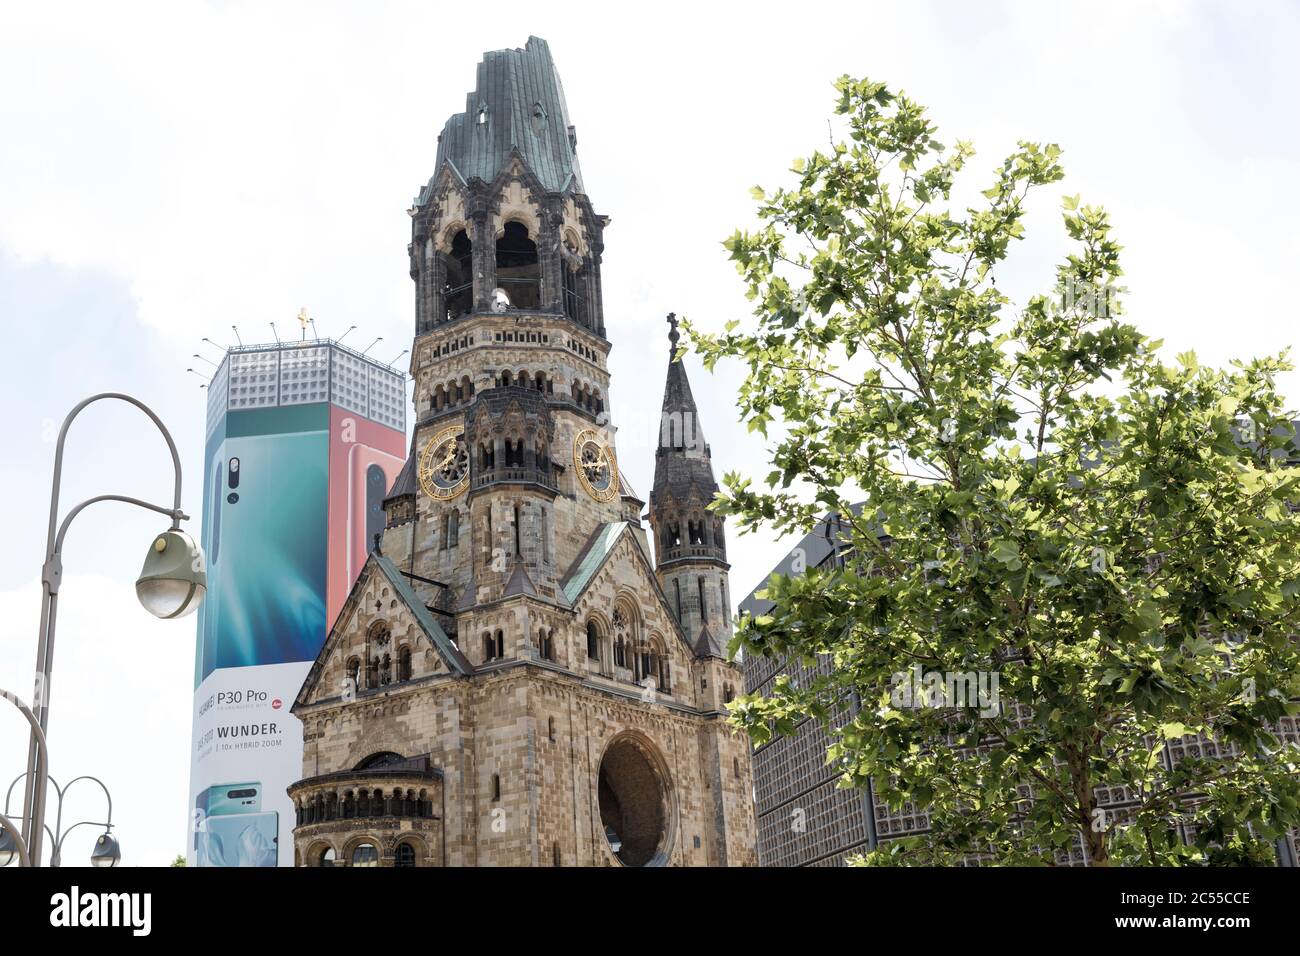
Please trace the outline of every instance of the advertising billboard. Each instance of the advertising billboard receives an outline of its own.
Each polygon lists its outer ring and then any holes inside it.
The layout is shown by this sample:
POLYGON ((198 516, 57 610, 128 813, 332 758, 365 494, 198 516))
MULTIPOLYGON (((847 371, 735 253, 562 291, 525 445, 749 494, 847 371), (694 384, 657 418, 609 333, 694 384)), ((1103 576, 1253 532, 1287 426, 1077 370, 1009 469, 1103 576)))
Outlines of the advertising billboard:
POLYGON ((382 500, 402 466, 406 446, 401 375, 336 346, 310 343, 302 346, 274 346, 231 352, 212 381, 205 455, 202 537, 208 560, 208 596, 199 611, 191 765, 189 865, 198 866, 292 866, 293 808, 285 789, 302 776, 302 731, 289 709, 384 522, 382 500))

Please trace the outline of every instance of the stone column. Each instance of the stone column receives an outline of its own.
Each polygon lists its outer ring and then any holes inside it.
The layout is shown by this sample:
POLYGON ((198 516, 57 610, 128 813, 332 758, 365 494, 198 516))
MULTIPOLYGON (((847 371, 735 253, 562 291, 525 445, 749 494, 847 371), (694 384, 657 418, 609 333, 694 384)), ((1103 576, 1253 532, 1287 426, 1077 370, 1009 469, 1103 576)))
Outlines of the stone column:
POLYGON ((496 286, 495 237, 492 229, 491 216, 487 209, 476 209, 471 216, 472 236, 473 296, 476 311, 491 311, 492 292, 496 286))

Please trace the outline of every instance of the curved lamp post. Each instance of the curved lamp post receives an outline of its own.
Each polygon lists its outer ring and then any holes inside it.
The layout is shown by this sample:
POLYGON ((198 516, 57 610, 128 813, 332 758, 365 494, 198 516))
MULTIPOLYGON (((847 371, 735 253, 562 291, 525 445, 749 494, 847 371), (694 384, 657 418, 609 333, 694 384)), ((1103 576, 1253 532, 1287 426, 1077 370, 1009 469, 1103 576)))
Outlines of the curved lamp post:
POLYGON ((181 466, 175 444, 159 417, 141 401, 123 393, 102 393, 87 398, 74 407, 63 422, 57 441, 48 528, 46 556, 42 571, 43 593, 36 663, 36 719, 29 748, 28 777, 24 787, 24 837, 31 860, 39 866, 43 825, 34 825, 34 821, 43 821, 48 773, 43 737, 48 728, 49 704, 58 598, 62 572, 62 547, 69 524, 85 508, 100 501, 120 501, 168 516, 172 525, 152 542, 136 587, 139 600, 152 615, 167 619, 185 616, 196 609, 207 590, 203 551, 180 527, 180 522, 188 518, 181 509, 181 466), (95 496, 73 507, 60 524, 58 514, 64 444, 71 423, 86 406, 103 399, 123 400, 144 412, 161 432, 167 444, 174 468, 174 497, 170 508, 127 496, 110 494, 95 496), (43 735, 38 747, 37 730, 43 735))
MULTIPOLYGON (((90 859, 91 865, 97 867, 113 867, 120 861, 120 845, 112 833, 112 798, 105 784, 95 776, 83 775, 73 779, 61 787, 51 775, 47 779, 56 791, 58 802, 55 825, 52 831, 47 823, 43 828, 45 834, 49 836, 52 846, 50 867, 61 867, 63 842, 73 830, 84 825, 104 828, 104 832, 98 837, 90 859), (73 824, 65 829, 62 820, 64 798, 73 785, 82 780, 94 781, 103 791, 107 802, 108 814, 105 822, 86 820, 73 824)), ((0 868, 11 863, 13 854, 4 842, 0 840, 0 868)), ((8 814, 10 800, 14 786, 28 775, 25 771, 12 781, 5 795, 4 812, 8 814)))
MULTIPOLYGON (((19 857, 20 866, 32 866, 29 850, 29 841, 26 834, 27 822, 26 818, 22 819, 23 831, 17 830, 7 815, 8 809, 8 794, 6 794, 5 813, 0 815, 0 852, 4 857, 2 865, 7 865, 15 854, 19 857)), ((43 766, 47 762, 48 756, 45 735, 42 727, 30 708, 15 695, 6 690, 0 689, 0 697, 10 701, 20 712, 30 725, 33 745, 37 750, 43 766)))

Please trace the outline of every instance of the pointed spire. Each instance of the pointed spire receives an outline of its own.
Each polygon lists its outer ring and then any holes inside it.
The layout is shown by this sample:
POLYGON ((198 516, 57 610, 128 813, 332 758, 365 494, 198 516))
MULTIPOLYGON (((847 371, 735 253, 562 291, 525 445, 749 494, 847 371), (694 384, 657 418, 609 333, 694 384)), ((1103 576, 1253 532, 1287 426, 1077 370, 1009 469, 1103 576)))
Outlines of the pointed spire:
POLYGON ((662 407, 660 431, 653 485, 650 498, 651 509, 661 518, 668 519, 664 509, 682 506, 693 496, 706 503, 712 500, 717 487, 711 464, 711 452, 704 435, 678 341, 677 316, 671 312, 667 317, 671 349, 662 407), (670 506, 669 499, 676 503, 670 506))
POLYGON ((692 457, 708 457, 709 453, 699 421, 698 413, 684 364, 680 357, 678 323, 675 313, 668 313, 667 320, 669 324, 670 356, 662 408, 659 444, 660 454, 667 450, 678 450, 692 457))

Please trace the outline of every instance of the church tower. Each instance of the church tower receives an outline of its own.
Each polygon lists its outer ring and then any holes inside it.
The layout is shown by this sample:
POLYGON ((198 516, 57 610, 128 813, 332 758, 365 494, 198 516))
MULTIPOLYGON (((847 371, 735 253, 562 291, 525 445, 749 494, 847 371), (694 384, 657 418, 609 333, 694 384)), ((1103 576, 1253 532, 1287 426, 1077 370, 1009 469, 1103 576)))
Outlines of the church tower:
MULTIPOLYGON (((711 451, 704 434, 686 370, 679 354, 676 315, 669 314, 669 357, 649 514, 656 555, 656 573, 675 618, 699 659, 724 661, 731 625, 725 534, 722 519, 706 509, 718 488, 712 470, 711 451)), ((729 703, 737 687, 729 678, 729 668, 721 668, 714 691, 719 703, 729 703)))
MULTIPOLYGON (((728 694, 741 685, 739 668, 723 659, 729 623, 721 524, 710 515, 705 559, 686 546, 712 484, 711 467, 678 446, 659 449, 666 475, 662 523, 680 521, 682 547, 651 561, 640 516, 643 504, 618 470, 617 430, 609 418, 609 341, 600 289, 606 218, 586 196, 562 88, 545 41, 532 37, 524 48, 487 52, 478 68, 476 87, 439 135, 434 173, 412 205, 409 268, 416 293, 411 365, 416 423, 408 460, 385 501, 386 529, 355 584, 292 710, 304 723, 304 778, 289 788, 299 812, 294 845, 303 865, 372 859, 383 865, 736 865, 756 862, 749 742, 726 720, 728 694), (694 588, 699 584, 677 611, 663 588, 694 588)), ((673 363, 664 408, 693 403, 683 370, 673 363)))

